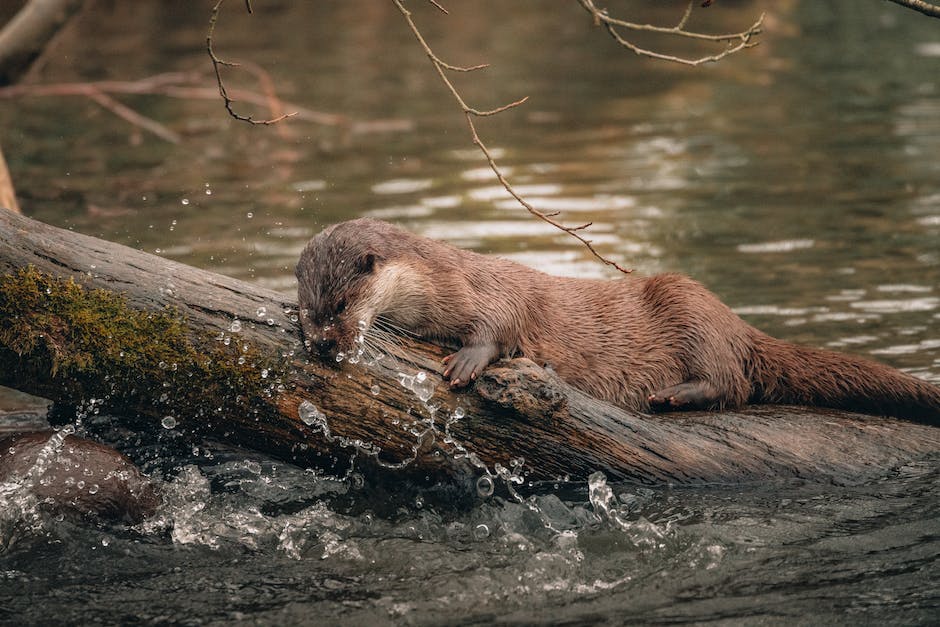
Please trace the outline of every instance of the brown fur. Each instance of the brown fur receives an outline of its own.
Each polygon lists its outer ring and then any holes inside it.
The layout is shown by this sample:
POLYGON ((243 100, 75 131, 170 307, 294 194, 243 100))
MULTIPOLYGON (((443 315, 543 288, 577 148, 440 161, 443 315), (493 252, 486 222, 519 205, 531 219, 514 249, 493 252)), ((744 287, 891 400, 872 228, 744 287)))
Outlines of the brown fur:
POLYGON ((940 388, 870 360, 784 343, 750 327, 702 285, 683 275, 665 274, 644 278, 631 275, 614 280, 573 279, 548 275, 508 260, 485 256, 416 235, 384 222, 361 218, 327 228, 307 243, 297 267, 303 331, 312 348, 351 350, 360 320, 370 329, 385 321, 432 340, 458 343, 463 347, 451 357, 445 374, 456 384, 465 384, 499 356, 525 356, 552 367, 565 381, 586 392, 631 410, 733 408, 749 403, 786 403, 832 407, 913 419, 935 424, 940 423, 940 388))
POLYGON ((52 431, 37 431, 0 436, 0 482, 18 480, 27 482, 28 489, 40 499, 43 505, 53 511, 70 513, 136 523, 153 514, 161 499, 152 485, 129 459, 114 449, 93 441, 71 435, 66 436, 61 446, 51 454, 48 466, 39 476, 32 476, 38 457, 52 435, 52 431))

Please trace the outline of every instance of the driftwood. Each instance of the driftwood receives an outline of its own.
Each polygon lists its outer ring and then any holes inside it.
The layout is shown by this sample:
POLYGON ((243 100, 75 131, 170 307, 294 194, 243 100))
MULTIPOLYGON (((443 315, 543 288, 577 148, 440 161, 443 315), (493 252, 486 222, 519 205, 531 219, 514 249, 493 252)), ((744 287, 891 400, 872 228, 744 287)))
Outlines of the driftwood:
POLYGON ((486 471, 516 480, 582 479, 598 469, 612 479, 649 483, 735 481, 800 476, 859 477, 940 449, 940 429, 890 420, 786 407, 751 408, 744 411, 653 416, 633 415, 580 393, 526 359, 501 362, 486 370, 472 391, 456 394, 440 381, 442 348, 405 339, 399 353, 372 363, 325 363, 309 357, 302 347, 294 297, 0 210, 0 384, 45 397, 81 412, 96 411, 118 416, 133 428, 169 428, 202 433, 302 465, 343 473, 354 456, 356 468, 389 476, 436 480, 466 477, 486 471), (425 371, 425 381, 408 378, 425 371))
POLYGON ((29 0, 0 31, 0 85, 16 82, 26 71, 52 38, 68 20, 75 13, 81 8, 84 0, 29 0))

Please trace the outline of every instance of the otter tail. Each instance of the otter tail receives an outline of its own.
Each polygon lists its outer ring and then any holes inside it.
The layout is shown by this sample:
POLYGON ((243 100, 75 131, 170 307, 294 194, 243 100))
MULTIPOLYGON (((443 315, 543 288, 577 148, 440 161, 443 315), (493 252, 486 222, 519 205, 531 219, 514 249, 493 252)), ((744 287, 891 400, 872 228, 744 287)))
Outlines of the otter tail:
POLYGON ((871 360, 824 350, 790 344, 760 333, 754 340, 751 362, 748 367, 752 390, 751 402, 807 405, 828 407, 875 415, 890 416, 940 426, 940 387, 871 360))

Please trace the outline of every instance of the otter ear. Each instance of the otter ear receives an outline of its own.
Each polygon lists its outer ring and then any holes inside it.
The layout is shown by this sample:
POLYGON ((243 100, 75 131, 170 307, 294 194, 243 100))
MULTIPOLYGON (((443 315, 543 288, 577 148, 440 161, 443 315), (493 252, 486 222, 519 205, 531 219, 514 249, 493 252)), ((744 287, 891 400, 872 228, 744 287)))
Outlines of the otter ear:
POLYGON ((364 274, 372 272, 378 257, 372 253, 366 253, 357 259, 357 269, 364 274))

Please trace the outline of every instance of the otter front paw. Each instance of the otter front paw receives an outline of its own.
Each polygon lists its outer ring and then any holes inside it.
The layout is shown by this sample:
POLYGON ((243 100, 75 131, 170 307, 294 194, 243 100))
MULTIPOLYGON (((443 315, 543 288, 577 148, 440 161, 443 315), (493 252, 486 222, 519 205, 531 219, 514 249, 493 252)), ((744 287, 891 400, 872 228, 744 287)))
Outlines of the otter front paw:
POLYGON ((495 359, 498 353, 495 345, 490 344, 466 345, 456 353, 443 358, 443 363, 447 366, 443 374, 444 377, 450 379, 452 387, 460 387, 466 385, 475 380, 485 367, 495 359))

